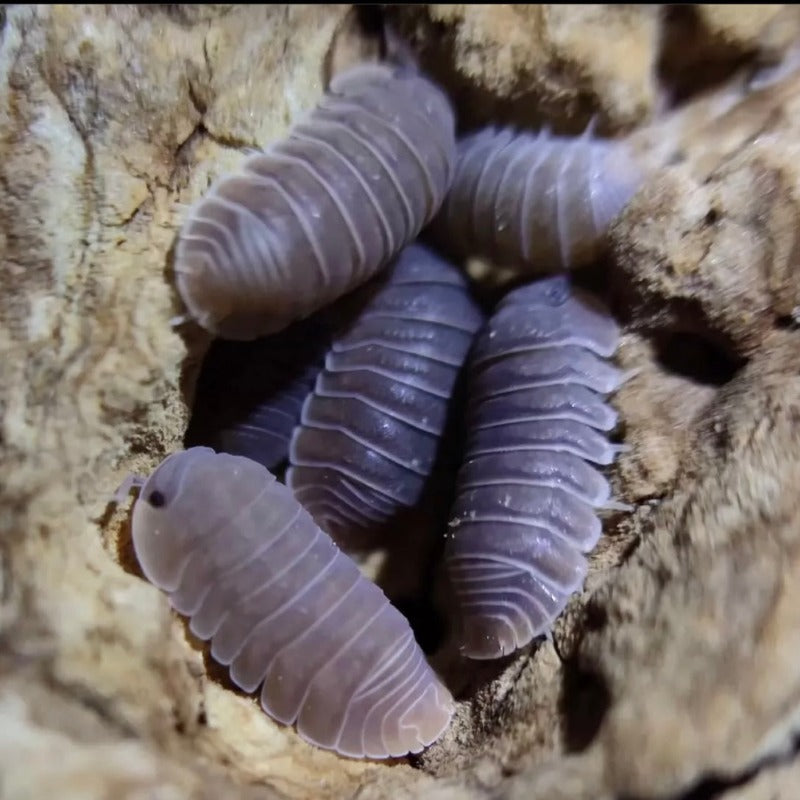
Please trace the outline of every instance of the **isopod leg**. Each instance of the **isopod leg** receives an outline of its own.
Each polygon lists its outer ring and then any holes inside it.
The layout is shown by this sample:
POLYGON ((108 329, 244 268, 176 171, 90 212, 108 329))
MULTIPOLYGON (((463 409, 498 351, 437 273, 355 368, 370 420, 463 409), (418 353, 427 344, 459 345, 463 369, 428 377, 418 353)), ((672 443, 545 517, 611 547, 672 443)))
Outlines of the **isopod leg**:
POLYGON ((130 493, 133 488, 141 488, 145 483, 147 478, 131 473, 126 476, 116 491, 111 497, 111 502, 118 504, 122 503, 130 493))

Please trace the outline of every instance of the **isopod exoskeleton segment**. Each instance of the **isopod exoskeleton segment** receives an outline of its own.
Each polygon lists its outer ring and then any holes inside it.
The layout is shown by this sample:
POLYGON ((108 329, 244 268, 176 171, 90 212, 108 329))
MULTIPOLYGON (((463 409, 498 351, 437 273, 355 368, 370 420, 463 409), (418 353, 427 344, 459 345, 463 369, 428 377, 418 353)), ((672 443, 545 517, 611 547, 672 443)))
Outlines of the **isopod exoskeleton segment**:
POLYGON ((640 184, 642 172, 626 142, 594 138, 590 128, 582 137, 553 136, 544 130, 537 134, 487 128, 464 137, 458 144, 458 160, 452 186, 434 223, 438 236, 462 255, 482 255, 502 265, 529 271, 544 272, 587 265, 602 252, 609 225, 628 202, 640 184))

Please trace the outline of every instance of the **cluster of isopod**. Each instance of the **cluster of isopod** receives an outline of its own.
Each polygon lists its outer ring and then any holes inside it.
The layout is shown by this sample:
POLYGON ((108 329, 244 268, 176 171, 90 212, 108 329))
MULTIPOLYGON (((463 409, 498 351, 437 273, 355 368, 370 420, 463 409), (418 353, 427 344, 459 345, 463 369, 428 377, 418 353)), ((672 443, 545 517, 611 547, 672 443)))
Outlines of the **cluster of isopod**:
POLYGON ((405 618, 343 552, 353 531, 377 530, 395 515, 418 504, 440 452, 459 374, 467 374, 466 456, 456 479, 456 499, 443 557, 455 592, 462 653, 471 658, 499 658, 547 631, 585 577, 586 557, 601 533, 596 508, 611 505, 608 483, 594 465, 610 464, 617 449, 605 436, 617 420, 605 399, 623 378, 607 360, 615 351, 619 331, 608 313, 560 276, 538 280, 507 295, 487 322, 463 272, 416 239, 431 222, 464 249, 544 272, 585 263, 597 253, 608 225, 632 195, 640 175, 622 145, 610 141, 486 131, 456 142, 454 113, 445 94, 415 68, 363 63, 336 77, 321 103, 279 143, 245 160, 239 173, 221 178, 191 210, 178 238, 175 267, 178 290, 194 320, 224 340, 213 343, 197 388, 196 411, 184 451, 169 456, 141 486, 132 521, 133 544, 145 576, 162 590, 243 691, 260 689, 263 710, 314 744, 351 757, 384 758, 418 752, 438 738, 452 719, 453 698, 427 662, 405 618), (222 385, 229 402, 215 405, 209 399, 222 385), (288 460, 284 484, 272 473, 288 460))

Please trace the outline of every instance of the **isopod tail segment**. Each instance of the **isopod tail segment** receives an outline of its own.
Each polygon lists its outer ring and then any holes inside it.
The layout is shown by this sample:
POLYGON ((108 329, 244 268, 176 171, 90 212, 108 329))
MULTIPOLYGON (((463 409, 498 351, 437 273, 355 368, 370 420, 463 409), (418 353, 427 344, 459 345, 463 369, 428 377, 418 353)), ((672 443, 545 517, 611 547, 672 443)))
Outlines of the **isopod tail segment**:
POLYGON ((599 510, 626 511, 630 508, 611 497, 611 486, 599 468, 611 464, 628 446, 607 441, 618 417, 605 399, 620 387, 626 373, 606 362, 618 348, 619 330, 606 308, 573 287, 567 275, 557 275, 515 289, 503 299, 475 342, 468 364, 465 458, 458 473, 456 493, 445 550, 445 563, 459 613, 461 653, 472 659, 491 659, 507 655, 548 632, 575 592, 581 591, 588 571, 587 557, 603 534, 599 510))

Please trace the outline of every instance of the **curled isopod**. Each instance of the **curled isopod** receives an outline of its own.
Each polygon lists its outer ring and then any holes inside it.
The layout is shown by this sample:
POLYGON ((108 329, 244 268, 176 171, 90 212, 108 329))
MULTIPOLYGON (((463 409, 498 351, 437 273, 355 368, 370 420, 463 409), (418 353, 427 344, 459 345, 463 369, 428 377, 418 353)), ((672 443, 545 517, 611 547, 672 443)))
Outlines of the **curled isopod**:
POLYGON ((250 339, 279 330, 325 306, 367 281, 420 232, 438 209, 451 182, 455 161, 454 116, 447 97, 432 83, 413 69, 385 64, 360 64, 334 77, 327 94, 304 122, 294 125, 286 139, 243 161, 241 171, 218 180, 189 214, 177 244, 175 266, 178 289, 192 316, 205 328, 227 339, 250 339))
POLYGON ((614 141, 595 138, 590 127, 583 136, 573 138, 550 135, 545 129, 538 134, 488 128, 463 138, 458 145, 458 160, 452 186, 434 223, 437 234, 460 250, 462 255, 483 255, 505 265, 538 272, 583 266, 595 259, 602 250, 609 225, 628 202, 640 184, 642 172, 624 140, 614 141))
POLYGON ((312 394, 308 396, 291 442, 287 483, 320 525, 334 537, 346 541, 350 534, 381 524, 398 511, 416 504, 435 465, 456 381, 483 316, 468 292, 467 280, 459 270, 419 244, 408 246, 369 291, 368 298, 350 325, 335 338, 312 394))
POLYGON ((285 724, 294 724, 305 741, 350 757, 384 758, 418 752, 438 738, 450 722, 453 700, 426 661, 406 620, 317 525, 286 488, 261 465, 249 459, 198 447, 171 455, 144 481, 131 519, 134 549, 146 578, 168 594, 172 607, 190 618, 190 630, 201 639, 211 641, 211 655, 229 668, 232 681, 248 693, 261 686, 260 703, 269 716, 285 724))
POLYGON ((619 335, 617 325, 603 307, 571 287, 567 277, 560 275, 532 283, 508 294, 479 336, 469 360, 466 457, 457 476, 457 490, 445 551, 445 561, 460 618, 460 647, 466 656, 477 659, 496 658, 514 651, 549 630, 573 593, 581 587, 588 569, 585 554, 592 550, 602 533, 595 508, 620 506, 610 500, 610 485, 595 465, 610 464, 621 446, 610 444, 606 434, 616 425, 617 415, 603 397, 619 387, 625 375, 605 360, 615 352, 619 335))
POLYGON ((217 451, 251 458, 272 471, 286 460, 292 431, 299 421, 302 406, 323 364, 329 336, 328 323, 319 314, 297 322, 281 332, 247 342, 217 339, 211 345, 202 365, 196 387, 191 419, 185 438, 185 446, 207 446, 217 451))

